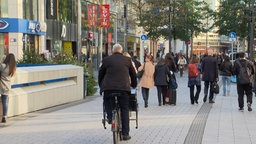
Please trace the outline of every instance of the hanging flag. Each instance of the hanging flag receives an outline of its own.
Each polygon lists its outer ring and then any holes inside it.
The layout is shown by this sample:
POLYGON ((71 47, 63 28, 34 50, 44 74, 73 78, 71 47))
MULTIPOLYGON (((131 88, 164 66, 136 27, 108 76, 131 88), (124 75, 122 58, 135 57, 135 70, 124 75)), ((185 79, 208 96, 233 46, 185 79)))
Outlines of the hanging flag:
POLYGON ((97 5, 95 4, 88 4, 88 21, 89 27, 96 27, 97 25, 97 5))
POLYGON ((110 26, 110 9, 109 4, 101 4, 100 7, 100 11, 101 25, 100 26, 104 28, 106 28, 110 26))
POLYGON ((112 33, 109 32, 108 35, 108 43, 112 43, 112 33))

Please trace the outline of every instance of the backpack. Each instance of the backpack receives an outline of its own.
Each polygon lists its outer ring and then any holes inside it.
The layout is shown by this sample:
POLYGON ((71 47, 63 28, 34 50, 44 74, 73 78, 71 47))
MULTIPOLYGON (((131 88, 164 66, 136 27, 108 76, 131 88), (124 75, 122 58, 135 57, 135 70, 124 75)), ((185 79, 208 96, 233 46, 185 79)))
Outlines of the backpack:
POLYGON ((241 64, 239 60, 238 59, 237 63, 239 66, 239 72, 237 76, 238 80, 239 83, 242 84, 247 84, 251 83, 251 74, 252 76, 250 68, 249 69, 248 64, 247 60, 244 66, 241 65, 241 64))
POLYGON ((192 63, 194 64, 188 64, 188 76, 193 78, 198 76, 200 72, 199 71, 197 68, 197 63, 192 63))

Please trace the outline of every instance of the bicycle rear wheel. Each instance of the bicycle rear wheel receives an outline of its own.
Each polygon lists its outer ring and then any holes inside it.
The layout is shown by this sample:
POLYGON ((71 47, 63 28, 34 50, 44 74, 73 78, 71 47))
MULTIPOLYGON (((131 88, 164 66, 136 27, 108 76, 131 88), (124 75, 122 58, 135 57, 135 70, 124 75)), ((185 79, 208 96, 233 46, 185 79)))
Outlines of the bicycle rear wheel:
POLYGON ((118 144, 120 140, 120 136, 119 125, 120 120, 119 122, 119 116, 118 112, 115 112, 112 123, 112 127, 113 137, 113 142, 114 144, 118 144))

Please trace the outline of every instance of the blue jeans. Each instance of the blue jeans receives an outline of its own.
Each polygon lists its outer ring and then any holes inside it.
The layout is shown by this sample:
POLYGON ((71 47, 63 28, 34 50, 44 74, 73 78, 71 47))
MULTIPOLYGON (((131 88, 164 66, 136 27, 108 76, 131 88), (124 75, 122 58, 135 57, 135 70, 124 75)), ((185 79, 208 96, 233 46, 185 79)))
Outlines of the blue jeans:
POLYGON ((230 91, 230 86, 231 88, 230 82, 231 80, 231 76, 222 76, 223 92, 223 95, 226 96, 226 91, 230 91))
POLYGON ((6 117, 7 116, 8 106, 8 95, 1 95, 2 107, 3 113, 3 117, 6 117))

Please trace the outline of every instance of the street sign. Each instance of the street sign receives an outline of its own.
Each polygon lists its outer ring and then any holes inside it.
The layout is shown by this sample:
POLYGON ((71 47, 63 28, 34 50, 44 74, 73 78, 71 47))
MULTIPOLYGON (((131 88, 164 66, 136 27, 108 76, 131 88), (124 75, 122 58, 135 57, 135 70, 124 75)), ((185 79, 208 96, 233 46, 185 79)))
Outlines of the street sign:
POLYGON ((235 32, 231 32, 229 35, 230 38, 236 38, 236 33, 235 32))
POLYGON ((141 35, 141 40, 146 40, 147 38, 147 36, 145 35, 141 35))

